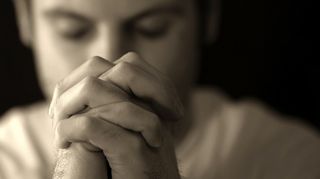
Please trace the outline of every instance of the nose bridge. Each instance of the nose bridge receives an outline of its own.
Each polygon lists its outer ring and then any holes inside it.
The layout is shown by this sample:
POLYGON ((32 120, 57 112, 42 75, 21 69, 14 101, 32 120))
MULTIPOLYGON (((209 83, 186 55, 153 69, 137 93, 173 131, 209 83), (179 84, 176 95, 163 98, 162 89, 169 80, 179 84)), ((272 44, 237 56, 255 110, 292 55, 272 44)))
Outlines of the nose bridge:
POLYGON ((121 55, 127 51, 126 47, 127 47, 125 38, 123 36, 124 34, 122 33, 120 28, 115 25, 105 25, 100 27, 99 27, 95 41, 91 51, 91 56, 100 56, 108 60, 113 61, 117 60, 121 55))

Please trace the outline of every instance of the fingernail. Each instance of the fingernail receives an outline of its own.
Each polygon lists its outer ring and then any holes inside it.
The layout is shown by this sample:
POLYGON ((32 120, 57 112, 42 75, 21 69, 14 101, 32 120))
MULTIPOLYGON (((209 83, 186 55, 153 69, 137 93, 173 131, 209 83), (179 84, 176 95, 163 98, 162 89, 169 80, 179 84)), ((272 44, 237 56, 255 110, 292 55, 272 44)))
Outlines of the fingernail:
POLYGON ((52 100, 49 106, 48 113, 50 118, 52 119, 53 117, 53 112, 52 108, 53 102, 52 100))
POLYGON ((152 142, 152 146, 156 148, 162 147, 161 146, 163 142, 163 141, 162 137, 158 137, 152 142))
POLYGON ((52 119, 54 119, 54 114, 52 105, 50 105, 49 112, 49 117, 52 119))
POLYGON ((48 109, 48 113, 50 118, 52 118, 53 114, 52 113, 52 101, 51 101, 48 109))
POLYGON ((49 111, 49 116, 52 120, 54 116, 53 115, 52 108, 51 110, 51 106, 50 104, 49 111))
POLYGON ((48 110, 49 116, 52 120, 54 117, 53 106, 55 103, 57 94, 57 90, 55 88, 51 102, 49 106, 49 112, 48 110))

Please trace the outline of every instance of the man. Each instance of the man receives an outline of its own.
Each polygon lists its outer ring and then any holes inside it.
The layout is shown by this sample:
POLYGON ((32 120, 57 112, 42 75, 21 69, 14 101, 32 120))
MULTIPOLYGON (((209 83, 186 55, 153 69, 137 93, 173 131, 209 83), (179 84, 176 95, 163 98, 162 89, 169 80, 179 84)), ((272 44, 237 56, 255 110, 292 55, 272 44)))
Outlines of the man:
POLYGON ((213 0, 206 2, 191 0, 75 0, 71 1, 57 0, 16 0, 15 4, 22 41, 34 50, 40 82, 48 101, 23 109, 15 109, 5 116, 0 129, 0 178, 52 178, 94 178, 168 178, 172 179, 181 178, 319 178, 320 174, 318 167, 320 163, 319 151, 320 143, 318 134, 297 123, 289 123, 281 120, 281 116, 252 101, 233 103, 223 93, 210 89, 196 89, 194 83, 197 73, 197 67, 200 57, 200 44, 213 42, 216 36, 219 11, 218 1, 213 0), (54 154, 58 148, 58 156, 54 154))

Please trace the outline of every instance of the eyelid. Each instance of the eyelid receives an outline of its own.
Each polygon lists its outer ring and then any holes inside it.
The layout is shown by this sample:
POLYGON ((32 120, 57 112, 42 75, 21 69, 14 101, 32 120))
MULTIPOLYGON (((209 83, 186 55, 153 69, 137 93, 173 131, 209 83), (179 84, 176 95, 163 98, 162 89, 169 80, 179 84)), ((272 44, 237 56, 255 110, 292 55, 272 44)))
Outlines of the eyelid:
POLYGON ((83 39, 83 38, 88 36, 89 32, 91 34, 93 26, 91 22, 66 17, 68 18, 62 18, 56 19, 53 23, 53 28, 63 37, 67 39, 78 40, 83 39))
POLYGON ((77 26, 89 26, 92 24, 89 21, 77 19, 69 17, 63 17, 59 18, 56 18, 51 21, 56 25, 65 25, 72 26, 70 25, 77 26))
POLYGON ((140 19, 142 20, 136 22, 135 25, 135 27, 142 28, 162 28, 164 26, 168 25, 170 22, 171 20, 172 19, 164 16, 157 16, 155 17, 148 17, 144 19, 140 19))
POLYGON ((134 27, 134 33, 144 38, 150 39, 154 40, 159 38, 165 35, 168 31, 170 27, 170 21, 163 21, 159 22, 150 22, 150 24, 139 24, 134 27))

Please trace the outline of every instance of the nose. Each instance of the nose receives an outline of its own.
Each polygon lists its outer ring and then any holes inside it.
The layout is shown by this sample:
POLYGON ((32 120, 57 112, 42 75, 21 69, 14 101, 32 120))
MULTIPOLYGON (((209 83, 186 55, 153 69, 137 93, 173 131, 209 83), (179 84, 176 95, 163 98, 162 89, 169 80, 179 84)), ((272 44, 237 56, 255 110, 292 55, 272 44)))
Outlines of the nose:
POLYGON ((98 27, 96 35, 93 41, 90 45, 89 51, 89 58, 93 56, 100 56, 110 61, 114 61, 121 57, 122 55, 130 50, 128 40, 122 32, 120 28, 114 25, 110 25, 108 26, 102 26, 98 27))

